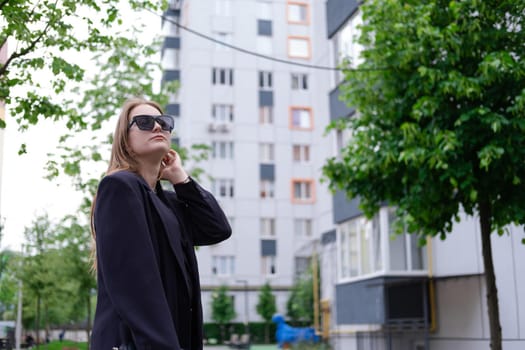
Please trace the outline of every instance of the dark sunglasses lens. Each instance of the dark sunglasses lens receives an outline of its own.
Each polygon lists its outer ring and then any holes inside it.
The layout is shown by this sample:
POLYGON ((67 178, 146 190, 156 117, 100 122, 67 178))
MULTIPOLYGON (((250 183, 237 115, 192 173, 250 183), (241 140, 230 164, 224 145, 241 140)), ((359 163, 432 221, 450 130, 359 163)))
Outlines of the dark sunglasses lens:
POLYGON ((156 118, 157 121, 163 130, 167 131, 171 131, 173 128, 174 124, 173 120, 171 116, 167 116, 163 115, 156 118))
POLYGON ((154 126, 155 120, 153 116, 138 116, 134 118, 137 125, 140 130, 152 130, 154 126))

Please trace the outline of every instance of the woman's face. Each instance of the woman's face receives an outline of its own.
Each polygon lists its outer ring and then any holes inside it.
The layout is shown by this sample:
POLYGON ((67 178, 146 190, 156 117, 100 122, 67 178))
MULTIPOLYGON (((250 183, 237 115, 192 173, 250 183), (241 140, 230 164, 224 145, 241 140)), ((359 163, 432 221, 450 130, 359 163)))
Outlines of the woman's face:
MULTIPOLYGON (((137 157, 151 157, 158 158, 159 162, 165 154, 170 150, 170 142, 171 132, 162 129, 158 122, 156 121, 152 130, 140 130, 135 122, 128 130, 128 139, 129 145, 133 153, 137 157)), ((144 115, 158 116, 162 114, 154 107, 146 104, 142 104, 135 107, 130 111, 128 125, 132 122, 134 116, 144 115)))

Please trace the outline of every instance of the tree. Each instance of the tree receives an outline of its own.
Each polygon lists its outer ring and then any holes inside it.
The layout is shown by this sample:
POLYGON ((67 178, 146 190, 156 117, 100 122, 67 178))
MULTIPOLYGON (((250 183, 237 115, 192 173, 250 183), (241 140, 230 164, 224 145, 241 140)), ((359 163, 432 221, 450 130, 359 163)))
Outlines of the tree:
POLYGON ((232 298, 228 294, 229 288, 223 285, 217 288, 212 294, 212 312, 211 316, 213 320, 219 324, 221 331, 221 343, 225 338, 225 327, 230 321, 236 317, 235 309, 232 298))
POLYGON ((42 324, 42 305, 44 309, 44 323, 47 333, 48 327, 49 304, 55 302, 60 298, 52 298, 56 291, 61 289, 62 283, 58 283, 59 270, 55 268, 60 260, 55 249, 51 250, 53 230, 53 225, 46 214, 36 218, 33 222, 31 227, 26 227, 24 234, 26 240, 23 265, 21 270, 20 279, 23 284, 25 298, 24 303, 29 310, 23 312, 26 321, 34 321, 34 328, 36 332, 36 343, 39 344, 39 330, 42 324))
POLYGON ((259 300, 256 306, 257 313, 262 317, 265 322, 265 342, 269 344, 269 326, 271 322, 273 316, 276 312, 277 309, 275 296, 272 292, 271 285, 267 282, 261 287, 259 294, 259 300))
POLYGON ((65 216, 57 228, 57 240, 62 246, 61 250, 62 260, 64 264, 63 269, 66 281, 75 281, 75 290, 73 294, 76 297, 71 299, 73 313, 70 315, 69 319, 78 321, 82 321, 86 320, 86 333, 88 341, 87 348, 90 349, 90 338, 92 322, 92 300, 96 285, 95 275, 91 268, 90 254, 91 248, 91 235, 89 226, 80 224, 77 217, 73 216, 65 216))
POLYGON ((312 324, 314 319, 314 311, 313 307, 314 303, 313 288, 313 277, 311 269, 309 269, 295 281, 287 302, 287 315, 292 322, 299 323, 312 324))
POLYGON ((397 215, 410 233, 418 234, 423 244, 428 236, 439 236, 444 240, 462 211, 478 217, 480 222, 492 350, 501 350, 501 331, 496 283, 491 250, 491 232, 503 234, 506 224, 525 224, 525 162, 525 48, 522 44, 525 40, 525 3, 521 1, 466 0, 460 1, 431 0, 403 1, 371 0, 362 5, 363 23, 359 41, 363 46, 362 61, 357 70, 346 69, 342 98, 358 111, 358 117, 337 121, 331 128, 349 129, 352 137, 339 158, 329 159, 324 168, 324 174, 329 180, 331 189, 343 189, 349 198, 359 197, 364 214, 371 217, 385 201, 397 208, 397 215))
MULTIPOLYGON (((20 128, 24 129, 37 123, 41 117, 56 120, 65 119, 69 129, 83 129, 93 121, 87 121, 74 99, 65 97, 75 83, 90 79, 80 61, 82 56, 104 54, 118 48, 127 54, 120 57, 124 63, 130 55, 145 48, 136 41, 136 32, 129 29, 121 12, 125 7, 134 10, 157 10, 166 6, 166 1, 109 0, 102 3, 89 0, 67 0, 59 1, 46 0, 37 2, 21 1, 0 1, 0 19, 4 25, 0 30, 0 47, 6 46, 9 38, 15 45, 14 49, 5 62, 0 63, 0 100, 5 101, 20 128), (44 82, 39 76, 39 72, 49 72, 52 78, 44 82), (53 100, 52 95, 59 97, 53 100), (51 95, 46 89, 53 91, 51 95)), ((148 69, 134 61, 131 66, 135 70, 144 72, 148 69)), ((5 122, 1 119, 0 126, 4 128, 5 122)), ((105 95, 109 101, 111 96, 105 95)))

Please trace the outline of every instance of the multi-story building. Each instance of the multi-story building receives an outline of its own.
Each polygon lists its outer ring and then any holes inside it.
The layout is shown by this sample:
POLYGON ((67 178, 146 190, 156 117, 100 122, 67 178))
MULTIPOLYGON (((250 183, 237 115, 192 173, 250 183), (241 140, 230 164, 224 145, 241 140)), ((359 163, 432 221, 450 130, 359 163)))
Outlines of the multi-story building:
POLYGON ((278 312, 285 313, 288 293, 296 275, 306 268, 310 255, 308 248, 313 240, 332 228, 331 197, 325 185, 320 182, 322 165, 332 142, 322 135, 329 120, 328 103, 325 97, 328 90, 328 72, 308 66, 327 66, 329 57, 325 28, 325 2, 316 0, 279 1, 259 0, 188 0, 172 1, 163 21, 165 35, 162 56, 164 70, 163 81, 179 80, 180 88, 167 107, 167 111, 177 117, 174 141, 185 147, 197 144, 206 144, 212 148, 210 159, 198 164, 206 171, 199 181, 214 193, 229 218, 233 231, 232 238, 218 245, 198 249, 205 321, 210 321, 211 291, 221 285, 228 285, 233 296, 239 322, 260 320, 255 308, 260 287, 269 281, 277 298, 278 312), (179 28, 176 22, 202 35, 179 28), (272 58, 291 62, 279 62, 272 58))
MULTIPOLYGON (((418 248, 415 236, 401 235, 392 240, 393 210, 385 205, 372 220, 366 220, 358 207, 358 199, 348 200, 339 191, 333 198, 333 217, 335 230, 322 234, 320 252, 322 284, 321 291, 324 335, 329 338, 335 350, 364 350, 375 349, 408 350, 468 350, 489 349, 490 335, 486 299, 486 289, 481 251, 480 232, 477 218, 464 216, 444 242, 434 238, 423 248, 418 248)), ((523 228, 509 227, 507 235, 492 237, 493 253, 498 291, 504 349, 522 349, 525 345, 525 306, 519 297, 525 294, 525 245, 521 244, 523 228)), ((327 0, 327 36, 330 43, 332 64, 338 64, 342 58, 351 57, 353 64, 358 64, 360 48, 354 39, 362 19, 359 7, 360 1, 350 0, 327 0)), ((339 101, 339 89, 342 77, 337 71, 332 77, 329 98, 331 119, 357 117, 359 113, 339 101)), ((350 136, 343 131, 332 132, 336 153, 350 136)))

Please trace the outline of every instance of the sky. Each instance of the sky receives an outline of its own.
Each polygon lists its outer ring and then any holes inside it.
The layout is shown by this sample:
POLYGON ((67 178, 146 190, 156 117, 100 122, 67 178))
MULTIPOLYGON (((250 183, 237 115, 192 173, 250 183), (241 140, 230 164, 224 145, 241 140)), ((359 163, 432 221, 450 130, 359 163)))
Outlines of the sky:
MULTIPOLYGON (((31 226, 37 216, 47 213, 51 221, 56 223, 67 214, 75 214, 81 202, 82 194, 75 191, 70 178, 64 176, 54 181, 50 181, 44 178, 46 174, 45 167, 46 163, 49 158, 46 154, 55 152, 58 144, 58 138, 67 132, 65 126, 60 123, 42 120, 37 125, 24 132, 17 131, 17 126, 10 116, 8 107, 6 113, 6 120, 7 126, 4 132, 3 159, 2 173, 0 175, 0 214, 4 221, 4 229, 0 249, 21 250, 21 246, 24 241, 24 229, 31 226), (25 142, 28 154, 18 155, 19 146, 25 142)), ((150 37, 152 33, 160 34, 160 27, 161 19, 148 12, 143 11, 139 15, 129 14, 122 16, 132 22, 141 21, 149 26, 146 31, 150 37)), ((72 146, 82 141, 71 137, 68 146, 72 146)), ((106 164, 101 164, 101 171, 105 170, 106 164)))
POLYGON ((47 153, 55 151, 58 144, 59 128, 51 122, 44 121, 24 133, 17 131, 16 126, 7 115, 8 126, 4 132, 4 144, 3 171, 1 175, 1 193, 0 212, 5 221, 4 234, 1 244, 2 248, 7 248, 19 251, 24 240, 24 228, 30 226, 37 215, 43 215, 46 211, 52 221, 56 221, 67 214, 73 214, 80 205, 81 195, 75 192, 69 179, 62 179, 57 183, 44 179, 45 173, 44 168, 48 159, 47 153), (18 156, 18 149, 22 143, 27 143, 27 154, 18 156))

